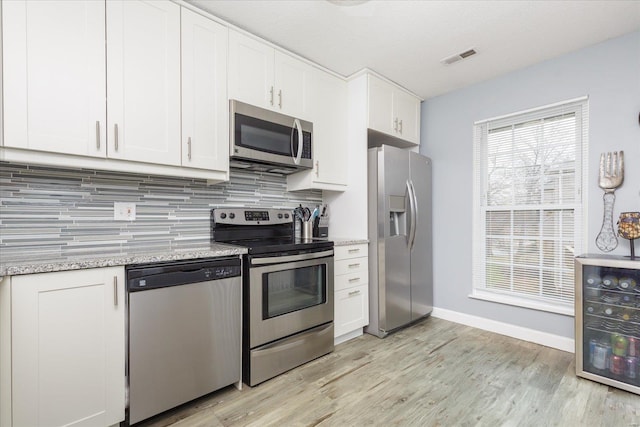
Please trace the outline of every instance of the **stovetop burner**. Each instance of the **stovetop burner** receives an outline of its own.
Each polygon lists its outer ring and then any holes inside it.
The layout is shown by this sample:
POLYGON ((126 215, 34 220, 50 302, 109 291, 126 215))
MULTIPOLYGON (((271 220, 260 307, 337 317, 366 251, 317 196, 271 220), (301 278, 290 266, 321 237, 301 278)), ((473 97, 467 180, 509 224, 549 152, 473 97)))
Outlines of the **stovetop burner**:
POLYGON ((292 211, 284 209, 244 208, 218 208, 211 211, 211 237, 212 241, 231 244, 246 247, 249 254, 261 254, 313 250, 333 247, 333 242, 323 239, 313 239, 309 240, 295 239, 293 235, 293 218, 292 211))

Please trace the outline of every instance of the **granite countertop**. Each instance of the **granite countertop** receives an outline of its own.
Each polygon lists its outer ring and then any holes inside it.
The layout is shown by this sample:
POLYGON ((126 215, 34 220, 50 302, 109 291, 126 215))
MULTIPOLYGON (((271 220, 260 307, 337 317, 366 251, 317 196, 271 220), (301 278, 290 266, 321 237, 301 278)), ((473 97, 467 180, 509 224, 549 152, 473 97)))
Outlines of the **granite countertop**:
POLYGON ((237 256, 247 253, 247 249, 243 247, 216 243, 205 245, 199 244, 192 247, 182 247, 178 249, 167 248, 166 250, 158 249, 151 251, 138 250, 130 252, 115 254, 93 254, 54 258, 11 262, 0 261, 0 277, 18 275, 93 268, 115 266, 122 266, 134 264, 204 258, 231 256, 237 256))
POLYGON ((366 244, 370 241, 368 239, 354 238, 350 238, 334 237, 330 236, 327 240, 331 240, 334 242, 334 246, 344 246, 362 244, 366 244))
MULTIPOLYGON (((212 243, 208 245, 199 244, 189 247, 158 249, 151 251, 139 250, 114 254, 90 254, 32 260, 0 261, 0 277, 9 276, 51 272, 115 266, 120 266, 158 262, 229 256, 237 256, 247 253, 247 248, 219 243, 212 243)), ((367 239, 344 238, 331 238, 321 240, 330 240, 334 242, 334 246, 344 246, 369 243, 367 239)))

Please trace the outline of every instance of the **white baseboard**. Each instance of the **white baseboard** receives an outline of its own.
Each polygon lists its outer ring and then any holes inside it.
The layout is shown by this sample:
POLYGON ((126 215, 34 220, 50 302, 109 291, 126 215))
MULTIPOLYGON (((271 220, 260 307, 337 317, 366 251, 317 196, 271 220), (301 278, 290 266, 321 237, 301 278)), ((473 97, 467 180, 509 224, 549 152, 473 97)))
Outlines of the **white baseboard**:
POLYGON ((359 328, 355 330, 337 337, 334 337, 334 345, 337 345, 359 336, 363 335, 363 328, 359 328))
POLYGON ((546 346, 568 352, 575 353, 575 348, 574 339, 543 332, 506 323, 445 309, 434 307, 432 316, 438 318, 492 332, 530 342, 546 346))

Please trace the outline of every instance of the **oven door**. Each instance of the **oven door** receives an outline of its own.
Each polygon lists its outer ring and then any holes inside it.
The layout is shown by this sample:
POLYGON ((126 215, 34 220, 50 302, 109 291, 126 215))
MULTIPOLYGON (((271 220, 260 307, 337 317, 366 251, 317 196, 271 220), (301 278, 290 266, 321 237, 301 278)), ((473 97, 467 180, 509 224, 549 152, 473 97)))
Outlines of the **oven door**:
POLYGON ((257 256, 249 257, 249 347, 253 348, 325 323, 333 321, 334 311, 333 281, 334 271, 333 249, 318 252, 279 256, 257 256))

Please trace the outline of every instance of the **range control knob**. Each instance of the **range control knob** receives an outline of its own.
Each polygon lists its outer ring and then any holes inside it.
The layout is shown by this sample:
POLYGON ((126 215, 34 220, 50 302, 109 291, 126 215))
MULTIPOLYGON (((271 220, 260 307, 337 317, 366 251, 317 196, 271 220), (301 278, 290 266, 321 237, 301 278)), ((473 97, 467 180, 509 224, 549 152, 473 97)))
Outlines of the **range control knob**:
POLYGON ((235 218, 235 214, 234 213, 230 213, 229 216, 230 219, 234 219, 235 218))
POLYGON ((227 215, 226 216, 226 212, 225 214, 224 212, 220 214, 220 218, 223 219, 225 219, 227 215))
POLYGON ((288 219, 289 218, 289 214, 287 213, 284 214, 285 219, 288 219))
POLYGON ((278 213, 278 215, 277 215, 279 219, 282 219, 283 218, 283 214, 282 213, 278 213))

